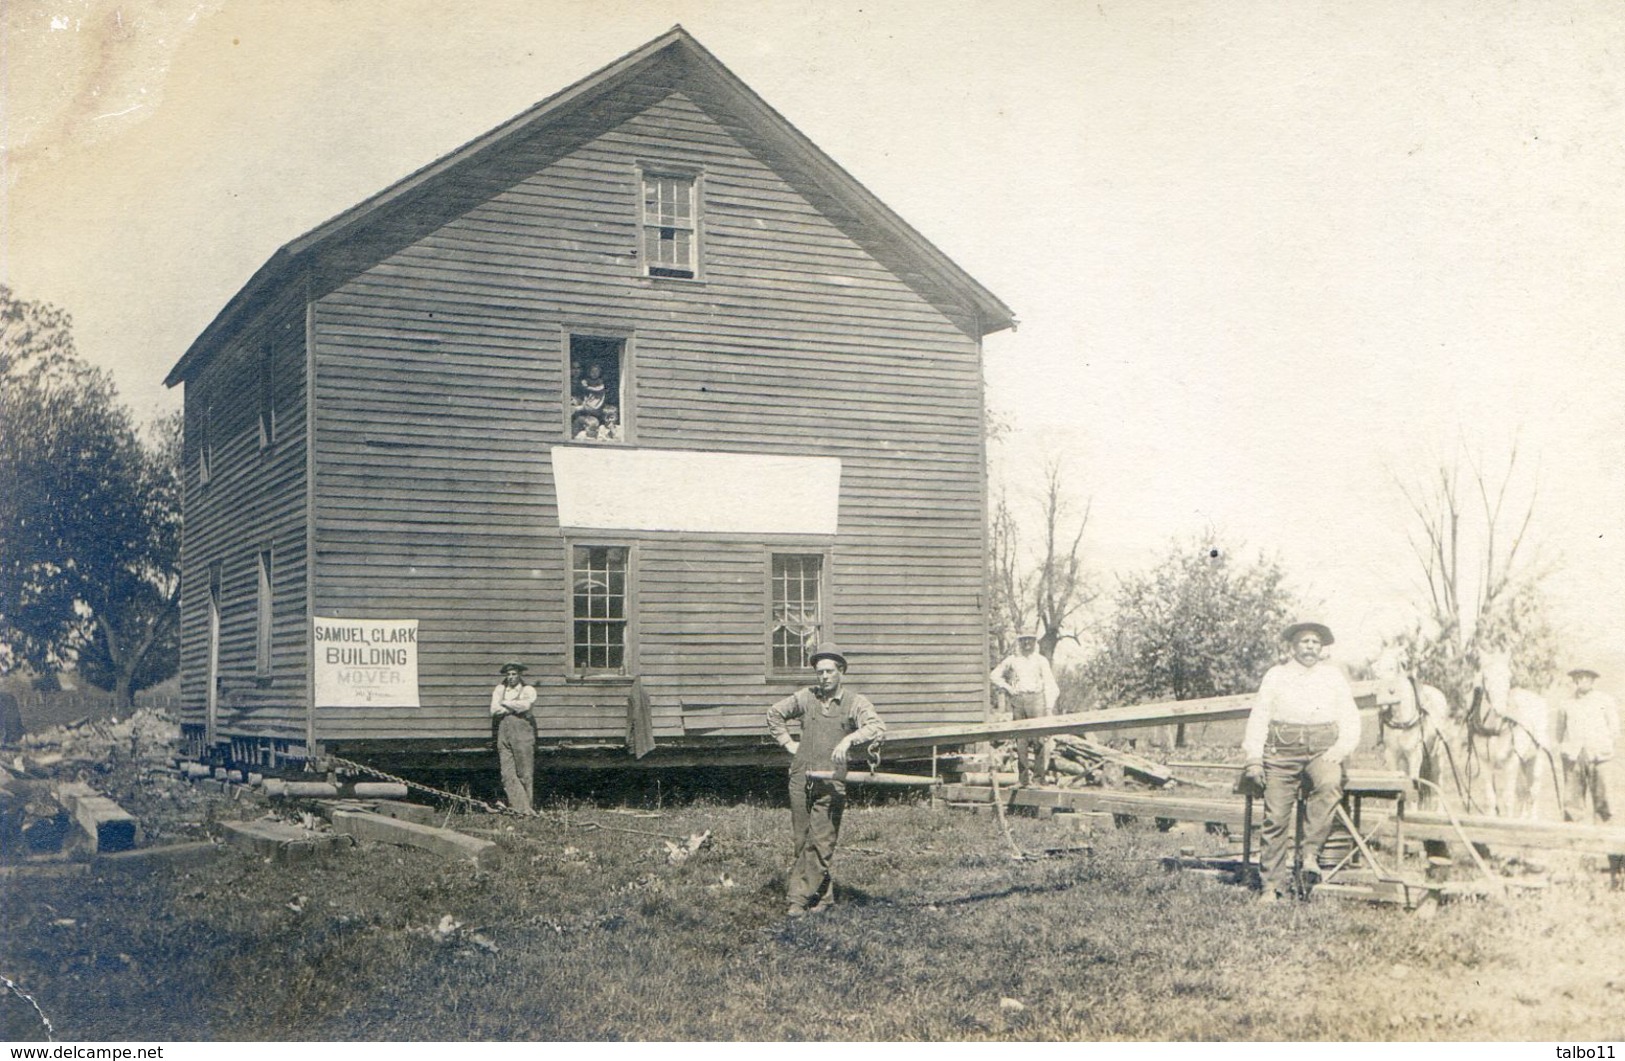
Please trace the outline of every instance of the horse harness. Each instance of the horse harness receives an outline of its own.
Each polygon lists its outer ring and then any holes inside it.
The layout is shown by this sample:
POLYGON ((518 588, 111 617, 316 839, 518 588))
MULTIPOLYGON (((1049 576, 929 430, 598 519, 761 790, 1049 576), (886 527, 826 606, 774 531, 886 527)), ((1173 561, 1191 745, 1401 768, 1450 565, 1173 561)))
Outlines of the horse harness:
POLYGON ((1472 703, 1467 714, 1467 722, 1471 736, 1488 738, 1501 736, 1507 732, 1514 723, 1514 719, 1504 713, 1497 711, 1491 706, 1482 686, 1477 686, 1474 690, 1472 703))
POLYGON ((1411 686, 1417 714, 1408 721, 1401 723, 1393 721, 1393 713, 1399 702, 1383 705, 1379 711, 1379 722, 1383 727, 1400 731, 1407 731, 1420 725, 1427 713, 1415 678, 1408 679, 1411 686))

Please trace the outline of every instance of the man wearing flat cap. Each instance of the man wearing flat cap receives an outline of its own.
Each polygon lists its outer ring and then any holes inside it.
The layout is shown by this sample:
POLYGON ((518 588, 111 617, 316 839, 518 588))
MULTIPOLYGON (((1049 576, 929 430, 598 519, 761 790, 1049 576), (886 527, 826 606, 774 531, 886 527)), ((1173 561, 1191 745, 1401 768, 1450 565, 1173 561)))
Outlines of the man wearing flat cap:
POLYGON ((772 705, 767 712, 768 733, 792 756, 789 781, 794 856, 787 883, 788 915, 799 918, 825 898, 830 889, 830 869, 844 808, 848 750, 855 744, 864 744, 884 736, 885 726, 869 699, 844 684, 848 661, 834 644, 824 643, 810 658, 816 677, 815 683, 772 705), (792 737, 787 723, 800 719, 800 738, 792 737), (829 777, 817 778, 808 775, 814 771, 829 772, 829 777))
POLYGON ((533 814, 534 762, 536 735, 533 707, 536 697, 536 690, 522 679, 527 667, 515 661, 501 666, 502 681, 493 688, 490 711, 496 727, 496 742, 502 779, 509 807, 521 814, 533 814))
POLYGON ((1312 869, 1331 830, 1336 806, 1342 798, 1344 760, 1357 748, 1362 724, 1349 683, 1339 668, 1323 661, 1324 648, 1334 642, 1330 628, 1316 622, 1297 622, 1282 633, 1290 658, 1267 671, 1246 725, 1242 746, 1247 760, 1243 782, 1264 792, 1264 819, 1261 831, 1262 901, 1273 902, 1289 891, 1291 870, 1288 861, 1298 800, 1303 797, 1306 807, 1303 843, 1304 865, 1312 869))
POLYGON ((1602 765, 1613 758, 1620 727, 1619 707, 1611 696, 1594 688, 1599 673, 1587 667, 1578 667, 1567 672, 1574 685, 1573 696, 1561 706, 1558 743, 1566 785, 1565 820, 1580 820, 1588 802, 1598 822, 1609 822, 1611 815, 1602 765))

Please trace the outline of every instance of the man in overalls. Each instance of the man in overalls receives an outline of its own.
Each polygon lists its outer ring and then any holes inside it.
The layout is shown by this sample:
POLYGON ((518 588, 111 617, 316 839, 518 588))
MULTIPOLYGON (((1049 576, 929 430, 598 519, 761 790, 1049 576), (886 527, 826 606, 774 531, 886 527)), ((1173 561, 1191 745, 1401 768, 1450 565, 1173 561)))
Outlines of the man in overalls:
POLYGON ((810 658, 817 682, 774 704, 767 712, 767 726, 772 737, 792 755, 789 784, 795 852, 787 883, 788 915, 801 917, 824 898, 830 887, 830 870, 845 802, 846 759, 850 747, 882 737, 886 728, 868 698, 843 685, 848 662, 839 649, 826 642, 810 658), (801 719, 800 739, 792 737, 787 726, 791 719, 801 719), (832 778, 809 778, 809 771, 834 771, 832 778))
POLYGON ((1267 671, 1244 730, 1245 783, 1264 792, 1264 819, 1261 831, 1262 901, 1273 902, 1289 890, 1291 835, 1300 794, 1305 801, 1305 823, 1302 837, 1304 865, 1313 869, 1334 822, 1335 810, 1342 797, 1344 761, 1359 745, 1361 722, 1350 685, 1339 667, 1322 661, 1324 648, 1334 642, 1330 629, 1317 622, 1300 622, 1286 628, 1282 636, 1291 658, 1267 671))

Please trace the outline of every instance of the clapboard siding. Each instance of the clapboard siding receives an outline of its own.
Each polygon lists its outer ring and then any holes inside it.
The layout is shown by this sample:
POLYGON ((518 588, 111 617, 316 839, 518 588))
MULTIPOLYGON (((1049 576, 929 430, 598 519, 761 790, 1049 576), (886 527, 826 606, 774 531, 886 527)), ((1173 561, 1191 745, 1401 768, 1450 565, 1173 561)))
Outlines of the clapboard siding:
MULTIPOLYGON (((850 650, 853 680, 898 727, 985 718, 985 484, 980 313, 1004 307, 866 200, 848 178, 810 156, 793 133, 674 30, 673 43, 489 146, 464 153, 458 167, 381 192, 377 214, 354 212, 291 247, 296 260, 255 313, 238 304, 183 360, 189 421, 213 407, 214 478, 207 488, 189 480, 183 610, 183 681, 188 725, 203 720, 209 564, 223 565, 222 736, 263 735, 301 742, 311 718, 319 742, 485 738, 496 666, 513 657, 530 663, 544 742, 621 742, 632 677, 570 676, 568 551, 573 543, 631 547, 630 669, 649 698, 657 740, 765 739, 763 712, 805 677, 769 673, 768 576, 773 551, 825 556, 825 630, 850 650), (832 536, 584 532, 561 526, 550 453, 568 441, 563 410, 568 335, 627 338, 629 439, 639 448, 840 458, 839 531, 832 536), (315 708, 308 672, 308 616, 417 620, 419 707, 315 708), (692 281, 639 277, 639 166, 700 174, 702 271, 692 281), (254 675, 255 554, 268 542, 275 552, 273 667, 269 682, 254 675), (256 359, 269 343, 277 354, 279 443, 263 453, 257 440, 256 359)), ((730 505, 727 482, 695 503, 730 505)))
POLYGON ((218 563, 221 579, 220 693, 215 737, 264 736, 300 741, 304 736, 308 699, 306 609, 306 519, 305 303, 301 291, 288 291, 265 307, 186 386, 187 417, 181 622, 181 722, 192 728, 206 725, 208 654, 208 605, 211 568, 218 563), (257 673, 258 553, 267 548, 272 554, 271 658, 268 677, 257 673), (262 447, 260 433, 260 358, 268 351, 271 357, 275 440, 262 447), (210 481, 201 482, 198 449, 206 443, 212 452, 210 481))
MULTIPOLYGON (((603 328, 632 335, 633 424, 639 446, 842 458, 840 533, 828 548, 829 622, 853 658, 852 679, 898 724, 985 717, 981 365, 976 341, 822 214, 693 101, 678 93, 562 158, 547 159, 489 200, 321 295, 315 307, 317 614, 419 620, 419 709, 319 709, 319 740, 485 736, 496 665, 513 656, 531 663, 543 740, 623 740, 629 682, 567 679, 567 543, 558 522, 549 452, 562 438, 563 336, 603 328), (638 160, 703 172, 703 280, 660 282, 634 276, 638 160)), ((766 615, 768 551, 825 551, 822 546, 648 537, 634 544, 636 670, 651 701, 657 737, 761 734, 764 709, 797 685, 768 674, 766 615)), ((629 536, 570 534, 571 542, 629 543, 629 536)))

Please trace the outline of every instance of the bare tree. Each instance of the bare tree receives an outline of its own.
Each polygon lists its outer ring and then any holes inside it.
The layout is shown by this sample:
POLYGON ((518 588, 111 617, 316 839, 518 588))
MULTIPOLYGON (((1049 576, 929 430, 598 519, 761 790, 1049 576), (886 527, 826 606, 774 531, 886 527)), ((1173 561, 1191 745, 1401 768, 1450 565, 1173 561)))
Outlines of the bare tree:
POLYGON ((1541 585, 1553 568, 1541 562, 1529 535, 1538 500, 1538 474, 1525 501, 1514 501, 1516 481, 1520 478, 1519 449, 1514 443, 1503 469, 1491 471, 1471 456, 1442 464, 1421 484, 1411 485, 1394 478, 1414 517, 1407 534, 1420 578, 1421 617, 1414 627, 1397 638, 1412 654, 1427 680, 1462 698, 1470 692, 1476 654, 1484 649, 1505 649, 1512 653, 1515 682, 1538 689, 1548 683, 1556 670, 1557 644, 1541 585))
POLYGON ((1057 460, 1046 462, 1039 511, 1042 548, 1029 557, 1024 549, 1021 528, 1012 511, 1006 494, 1002 489, 990 518, 989 583, 991 593, 990 624, 994 651, 1000 658, 1014 647, 1015 635, 1026 626, 1037 626, 1040 653, 1051 660, 1061 640, 1079 641, 1076 618, 1098 595, 1080 552, 1091 509, 1091 501, 1085 501, 1081 515, 1074 517, 1075 508, 1065 489, 1064 476, 1057 460))

